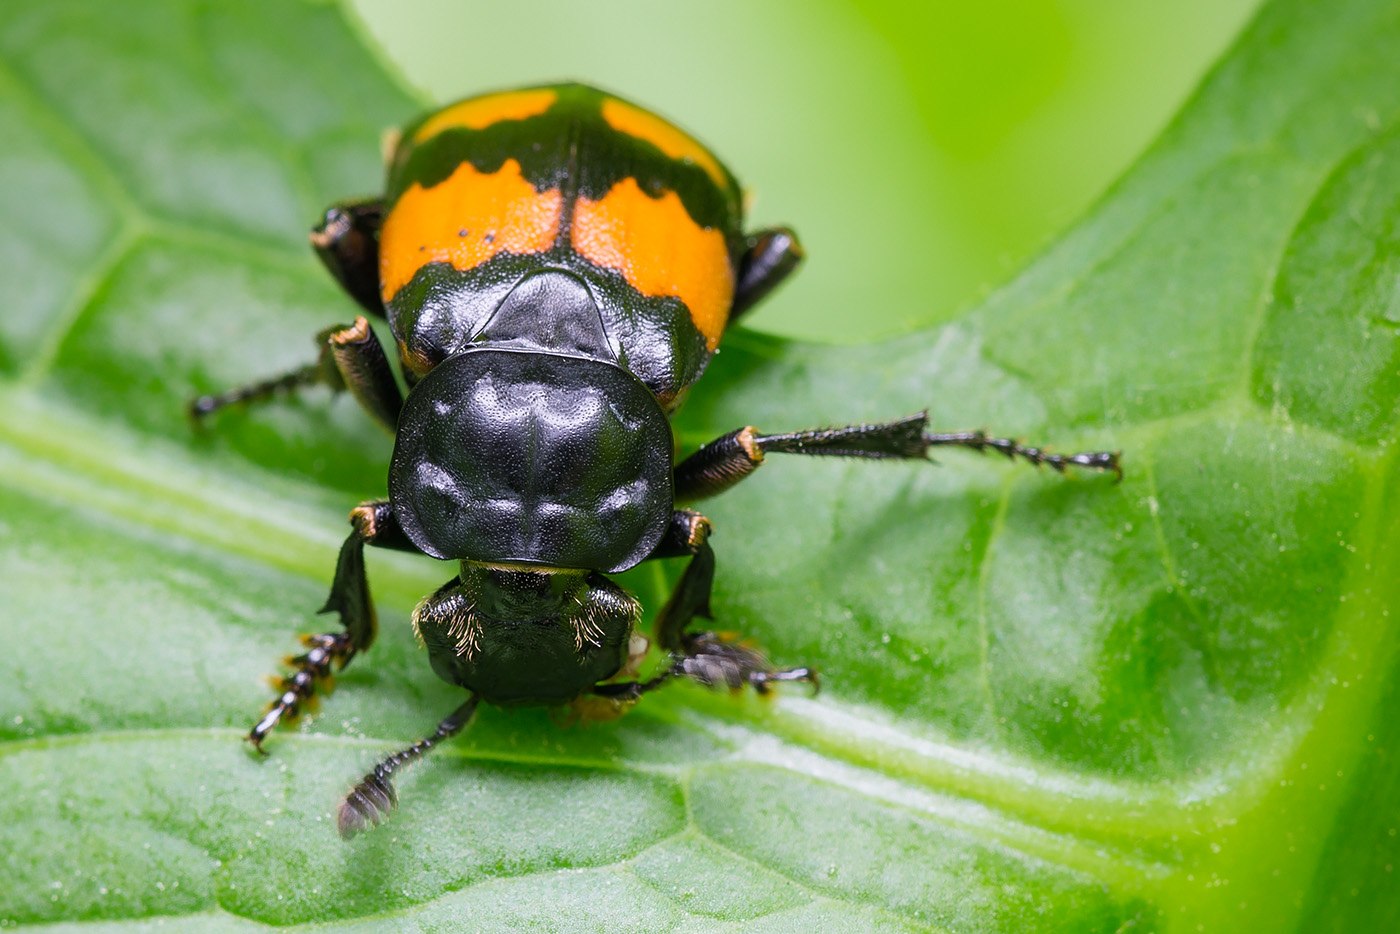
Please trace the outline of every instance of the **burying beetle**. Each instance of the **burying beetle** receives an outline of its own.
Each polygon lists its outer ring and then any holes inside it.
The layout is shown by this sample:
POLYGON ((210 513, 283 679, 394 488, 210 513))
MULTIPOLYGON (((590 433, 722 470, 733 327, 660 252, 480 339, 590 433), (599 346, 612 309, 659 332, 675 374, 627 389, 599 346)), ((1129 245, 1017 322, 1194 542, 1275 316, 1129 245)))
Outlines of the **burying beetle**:
POLYGON ((317 254, 353 298, 370 314, 386 317, 397 344, 407 398, 366 318, 323 333, 320 360, 300 371, 191 403, 195 416, 316 382, 347 390, 397 438, 387 481, 389 498, 356 506, 324 611, 339 614, 342 631, 309 636, 276 700, 248 736, 258 748, 280 720, 304 707, 327 676, 374 643, 376 620, 365 573, 364 548, 370 544, 458 562, 458 574, 419 604, 412 619, 437 674, 469 695, 428 737, 382 760, 344 799, 337 820, 345 837, 380 822, 396 803, 392 774, 468 725, 480 701, 501 705, 573 705, 584 717, 616 716, 647 693, 677 678, 766 693, 775 682, 817 682, 810 667, 775 668, 759 651, 731 637, 690 628, 697 617, 707 618, 715 563, 705 516, 680 506, 722 492, 748 476, 772 453, 922 460, 935 445, 991 450, 1063 471, 1072 466, 1120 473, 1117 453, 1057 454, 976 432, 931 433, 924 413, 884 423, 776 434, 740 427, 676 463, 670 417, 702 374, 726 328, 788 277, 803 257, 794 233, 782 227, 744 234, 740 187, 731 173, 692 137, 648 111, 587 86, 559 85, 489 94, 450 105, 409 124, 391 151, 385 197, 333 206, 310 237, 317 254), (689 555, 691 560, 657 620, 653 636, 670 660, 649 679, 636 680, 648 642, 636 632, 642 605, 607 577, 646 560, 689 555))

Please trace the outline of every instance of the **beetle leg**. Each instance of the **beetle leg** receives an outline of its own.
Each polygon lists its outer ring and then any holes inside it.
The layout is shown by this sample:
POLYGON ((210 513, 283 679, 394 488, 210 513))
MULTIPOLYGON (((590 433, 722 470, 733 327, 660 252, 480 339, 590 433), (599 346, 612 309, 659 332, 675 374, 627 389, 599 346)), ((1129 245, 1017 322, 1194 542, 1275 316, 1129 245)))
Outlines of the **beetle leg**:
POLYGON ((712 529, 711 521, 699 512, 686 509, 673 510, 670 522, 661 540, 645 560, 695 555, 708 539, 712 529))
POLYGON ((399 413, 403 404, 403 397, 382 346, 365 318, 360 316, 349 327, 333 330, 326 334, 323 355, 328 352, 334 362, 335 370, 345 385, 363 408, 392 433, 396 429, 399 413))
POLYGON ((794 271, 804 257, 804 252, 794 232, 785 226, 758 231, 747 237, 746 250, 740 258, 730 322, 735 321, 771 292, 794 271))
POLYGON ((596 711, 581 698, 575 702, 576 711, 586 720, 608 720, 631 706, 645 694, 683 675, 708 687, 727 687, 732 693, 750 685, 761 695, 769 694, 772 684, 783 682, 803 682, 812 684, 814 692, 821 686, 817 673, 809 667, 775 669, 764 654, 733 633, 703 632, 685 635, 683 652, 673 655, 671 665, 646 681, 610 682, 593 686, 590 695, 613 702, 613 710, 596 711))
POLYGON ((657 616, 656 632, 659 645, 673 654, 670 676, 686 676, 706 686, 724 686, 735 692, 748 683, 760 693, 767 693, 769 683, 779 681, 805 681, 817 685, 816 674, 810 668, 775 669, 762 652, 733 633, 690 632, 689 627, 696 617, 712 619, 709 603, 715 570, 714 552, 706 541, 695 548, 694 555, 668 601, 657 616))
POLYGON ((310 243, 321 261, 344 289, 368 312, 381 318, 385 316, 379 288, 379 232, 383 219, 383 201, 379 197, 361 200, 338 202, 327 209, 323 219, 309 234, 310 243))
POLYGON ((388 501, 371 501, 357 506, 351 513, 352 533, 341 547, 329 597, 320 612, 337 612, 344 627, 342 632, 305 635, 301 640, 308 651, 286 660, 292 673, 274 680, 280 694, 248 734, 248 739, 260 753, 263 741, 282 719, 293 719, 321 693, 329 693, 332 671, 346 666, 359 651, 369 648, 376 636, 377 622, 365 571, 364 546, 368 544, 400 550, 416 551, 394 517, 388 501))
POLYGON ((766 435, 749 426, 730 433, 701 447, 675 468, 675 493, 677 500, 693 500, 715 495, 738 483, 758 468, 767 452, 880 459, 925 459, 934 446, 959 446, 982 452, 993 450, 1011 459, 1020 457, 1037 466, 1046 465, 1063 474, 1069 467, 1112 472, 1121 480, 1122 474, 1118 452, 1092 452, 1063 455, 1008 439, 990 437, 983 431, 944 433, 927 433, 927 412, 889 422, 766 435))
MULTIPOLYGON (((591 695, 613 700, 619 706, 632 704, 644 694, 682 676, 709 687, 726 687, 733 692, 750 685, 760 694, 768 693, 771 683, 797 681, 818 685, 816 673, 810 668, 775 669, 763 653, 733 633, 690 632, 689 627, 696 617, 711 618, 709 603, 715 568, 713 549, 703 540, 691 548, 693 557, 656 620, 657 643, 671 654, 670 664, 649 680, 603 683, 592 687, 591 695)), ((680 524, 683 518, 693 516, 704 522, 708 536, 708 521, 694 512, 677 511, 673 525, 680 524)))
POLYGON ((217 394, 200 396, 189 404, 189 413, 197 420, 231 404, 259 401, 309 385, 326 384, 336 391, 347 389, 372 416, 390 431, 394 430, 404 400, 382 346, 365 318, 361 315, 350 325, 327 329, 316 336, 321 351, 317 362, 283 375, 217 394))
POLYGON ((712 619, 709 603, 715 571, 715 555, 708 542, 702 542, 695 549, 692 557, 670 597, 657 616, 655 626, 656 638, 660 647, 678 656, 687 652, 685 630, 696 617, 712 619))
MULTIPOLYGON (((329 329, 316 336, 322 350, 316 362, 296 370, 223 393, 200 396, 189 405, 191 415, 198 419, 230 404, 261 400, 308 385, 325 384, 338 391, 347 388, 380 421, 393 430, 402 399, 381 345, 362 317, 350 326, 329 329)), ((321 223, 308 235, 314 251, 341 286, 368 312, 383 319, 385 312, 379 293, 378 258, 378 237, 383 218, 383 203, 379 198, 340 202, 328 208, 321 223)))
POLYGON ((812 685, 814 692, 820 687, 816 671, 807 667, 775 669, 764 653, 734 633, 699 632, 683 635, 684 653, 676 658, 674 665, 680 674, 708 687, 726 687, 732 692, 738 692, 746 685, 751 686, 760 694, 769 694, 771 684, 781 682, 804 682, 812 685))
POLYGON ((480 698, 473 693, 464 703, 440 722, 432 734, 406 748, 384 758, 347 794, 338 808, 337 823, 340 835, 346 839, 381 823, 397 804, 397 794, 392 783, 392 776, 402 767, 419 759, 441 742, 457 734, 471 722, 480 698))

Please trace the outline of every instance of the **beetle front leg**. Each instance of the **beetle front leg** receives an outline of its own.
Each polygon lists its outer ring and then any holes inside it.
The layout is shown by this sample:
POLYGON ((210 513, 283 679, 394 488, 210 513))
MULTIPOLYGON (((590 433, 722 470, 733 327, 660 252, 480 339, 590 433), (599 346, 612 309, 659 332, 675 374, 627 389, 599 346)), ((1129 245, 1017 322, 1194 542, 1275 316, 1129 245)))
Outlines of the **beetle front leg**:
POLYGON ((377 619, 370 593, 365 569, 364 548, 368 544, 400 550, 417 551, 399 526, 387 501, 375 501, 360 504, 351 513, 352 532, 340 549, 331 591, 321 613, 337 612, 344 627, 342 632, 311 634, 301 637, 307 652, 286 660, 291 674, 277 678, 275 683, 280 693, 246 737, 260 753, 264 739, 284 719, 293 719, 321 693, 329 693, 332 671, 344 668, 357 653, 371 647, 377 632, 377 619))
POLYGON ((188 405, 191 416, 198 420, 232 404, 261 401, 282 393, 317 384, 327 385, 335 391, 349 390, 359 403, 383 426, 393 432, 404 399, 382 346, 364 316, 360 316, 350 325, 332 328, 317 335, 320 353, 316 362, 282 375, 221 393, 199 396, 188 405))
POLYGON ((768 693, 772 684, 782 682, 806 682, 818 687, 816 671, 806 667, 776 669, 762 652, 735 634, 706 631, 690 632, 690 626, 697 617, 711 619, 709 603, 715 571, 715 555, 708 543, 709 521, 695 512, 677 510, 671 530, 651 558, 672 555, 671 539, 690 539, 692 559, 657 618, 655 629, 658 645, 671 654, 669 664, 649 680, 596 684, 590 693, 597 697, 609 699, 619 706, 630 705, 646 693, 682 676, 709 687, 725 687, 734 692, 751 685, 760 695, 768 693))
POLYGON ((778 453, 882 459, 927 459, 930 448, 941 446, 965 447, 979 452, 996 451, 1010 459, 1021 458, 1037 466, 1045 465, 1063 474, 1070 467, 1112 472, 1121 480, 1122 472, 1118 452, 1090 452, 1061 455, 1009 439, 991 437, 981 431, 938 433, 927 432, 927 412, 888 422, 767 435, 748 425, 703 446, 675 467, 675 493, 677 500, 696 500, 723 492, 747 477, 762 464, 767 453, 778 453))
POLYGON ((734 633, 705 631, 693 632, 689 628, 696 618, 713 619, 709 605, 715 570, 715 555, 708 542, 701 542, 667 603, 658 614, 656 628, 658 643, 673 655, 670 671, 674 676, 684 676, 707 686, 724 686, 735 692, 748 684, 762 694, 767 692, 769 683, 787 681, 804 681, 817 686, 816 672, 806 667, 776 669, 762 652, 734 633))

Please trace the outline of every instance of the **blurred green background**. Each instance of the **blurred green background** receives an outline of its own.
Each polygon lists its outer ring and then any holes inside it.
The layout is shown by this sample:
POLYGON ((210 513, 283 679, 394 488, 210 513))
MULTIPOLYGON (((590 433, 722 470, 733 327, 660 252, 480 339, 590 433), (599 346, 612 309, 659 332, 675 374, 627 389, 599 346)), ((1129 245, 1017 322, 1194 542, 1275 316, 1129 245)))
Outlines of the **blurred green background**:
POLYGON ((749 188, 753 224, 789 223, 800 232, 811 260, 796 281, 749 319, 750 325, 770 332, 828 340, 868 339, 947 319, 1010 275, 1096 199, 1156 135, 1258 6, 1259 0, 950 0, 708 0, 704 3, 663 3, 632 0, 475 3, 459 0, 349 0, 377 44, 425 101, 443 101, 499 87, 570 78, 598 84, 660 111, 712 146, 749 188))

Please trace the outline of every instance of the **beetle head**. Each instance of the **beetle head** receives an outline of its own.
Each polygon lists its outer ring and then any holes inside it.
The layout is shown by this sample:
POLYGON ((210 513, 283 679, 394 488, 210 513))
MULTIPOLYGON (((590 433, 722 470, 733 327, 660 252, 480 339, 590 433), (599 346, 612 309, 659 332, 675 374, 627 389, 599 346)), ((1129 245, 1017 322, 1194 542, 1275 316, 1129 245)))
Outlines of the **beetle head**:
POLYGON ((497 704, 562 703, 617 672, 627 657, 631 633, 642 611, 638 600, 599 573, 576 570, 486 566, 463 562, 460 576, 423 601, 414 612, 414 627, 428 650, 433 667, 444 680, 462 685, 497 704))

